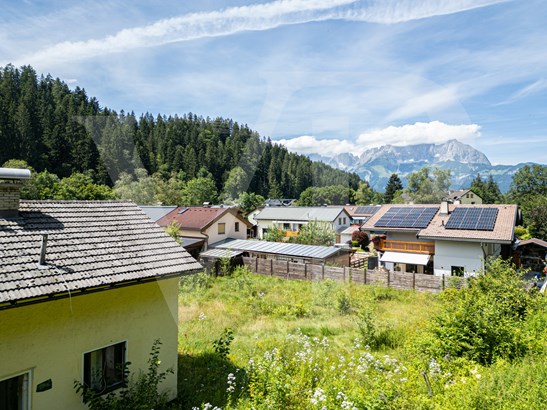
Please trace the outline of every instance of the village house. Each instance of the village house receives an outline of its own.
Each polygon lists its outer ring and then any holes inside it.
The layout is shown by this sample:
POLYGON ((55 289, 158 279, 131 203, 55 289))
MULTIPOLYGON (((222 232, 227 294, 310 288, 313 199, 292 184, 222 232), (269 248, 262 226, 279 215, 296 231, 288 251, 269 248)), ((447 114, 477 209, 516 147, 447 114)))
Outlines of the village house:
POLYGON ((178 325, 178 285, 180 276, 193 273, 202 267, 133 203, 116 201, 26 201, 18 199, 21 182, 31 176, 28 170, 0 168, 0 407, 10 409, 87 409, 73 385, 76 380, 100 394, 124 387, 123 363, 130 362, 129 370, 133 373, 147 370, 149 354, 156 338, 161 341, 161 369, 173 368, 160 387, 171 399, 177 396, 178 325))
POLYGON ((484 202, 480 196, 470 189, 464 189, 462 190, 458 190, 449 192, 446 198, 446 200, 455 204, 473 205, 474 204, 481 204, 484 202))
POLYGON ((336 242, 340 242, 340 233, 346 229, 351 223, 351 217, 343 207, 291 207, 267 207, 253 217, 257 224, 257 238, 263 239, 268 230, 274 228, 285 230, 288 237, 294 236, 298 236, 300 230, 303 226, 311 221, 315 221, 323 223, 332 228, 336 234, 336 242))
POLYGON ((514 205, 452 205, 444 201, 441 205, 385 205, 360 228, 374 236, 373 240, 379 255, 380 264, 391 271, 426 273, 438 275, 469 276, 483 269, 486 258, 501 256, 509 259, 514 238, 514 229, 519 217, 518 207, 514 205))
POLYGON ((381 205, 370 205, 366 206, 358 205, 347 205, 343 207, 350 216, 352 220, 352 224, 360 224, 360 225, 364 223, 373 215, 380 209, 381 205))
POLYGON ((248 229, 252 228, 252 224, 241 216, 237 208, 200 206, 194 206, 190 207, 178 207, 161 218, 157 222, 159 226, 166 228, 173 224, 179 228, 178 234, 183 241, 199 241, 199 252, 207 250, 209 244, 221 241, 227 239, 246 239, 248 236, 248 229))

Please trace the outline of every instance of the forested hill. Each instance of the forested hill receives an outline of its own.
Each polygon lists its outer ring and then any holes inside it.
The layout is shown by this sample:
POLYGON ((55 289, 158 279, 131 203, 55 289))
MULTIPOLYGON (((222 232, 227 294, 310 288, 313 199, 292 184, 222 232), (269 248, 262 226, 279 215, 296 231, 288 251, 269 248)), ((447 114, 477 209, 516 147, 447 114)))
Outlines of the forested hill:
POLYGON ((245 172, 238 174, 250 191, 264 196, 297 198, 302 191, 311 186, 346 185, 356 190, 360 180, 358 176, 309 159, 304 156, 288 152, 286 148, 260 137, 258 133, 232 120, 220 118, 214 119, 200 117, 191 113, 180 116, 153 116, 147 113, 138 118, 133 114, 117 113, 107 108, 101 108, 97 99, 87 96, 85 90, 77 87, 73 91, 63 82, 48 75, 39 77, 31 66, 26 66, 19 69, 9 65, 0 71, 0 165, 11 158, 24 160, 38 171, 47 170, 65 178, 75 172, 89 173, 96 182, 112 185, 122 172, 144 167, 150 174, 158 173, 166 178, 175 173, 187 181, 197 176, 212 175, 217 189, 221 192, 231 171, 239 166, 245 172))

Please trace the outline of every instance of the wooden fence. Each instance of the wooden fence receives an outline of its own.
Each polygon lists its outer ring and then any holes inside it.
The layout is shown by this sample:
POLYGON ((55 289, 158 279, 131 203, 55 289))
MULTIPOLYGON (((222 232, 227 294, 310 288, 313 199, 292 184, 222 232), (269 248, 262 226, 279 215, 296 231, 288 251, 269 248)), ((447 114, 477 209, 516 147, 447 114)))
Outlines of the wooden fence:
POLYGON ((364 284, 377 285, 395 289, 408 290, 414 290, 424 292, 438 293, 449 287, 460 287, 465 283, 465 279, 461 278, 414 273, 386 272, 346 267, 331 267, 323 265, 306 264, 248 257, 243 257, 244 263, 253 273, 268 276, 272 276, 290 280, 308 280, 315 281, 327 279, 364 284))

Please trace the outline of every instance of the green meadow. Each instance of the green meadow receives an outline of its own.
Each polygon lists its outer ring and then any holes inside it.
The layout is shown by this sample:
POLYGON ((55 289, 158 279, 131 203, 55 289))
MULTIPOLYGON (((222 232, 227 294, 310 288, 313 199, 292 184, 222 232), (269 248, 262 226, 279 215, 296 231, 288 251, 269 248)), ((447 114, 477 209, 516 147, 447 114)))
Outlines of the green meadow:
POLYGON ((329 281, 292 281, 255 275, 239 268, 230 276, 214 278, 203 273, 181 280, 179 303, 179 399, 176 408, 291 409, 533 409, 547 408, 546 324, 545 297, 522 287, 509 267, 500 262, 494 262, 488 280, 479 280, 464 290, 449 289, 440 295, 329 281))

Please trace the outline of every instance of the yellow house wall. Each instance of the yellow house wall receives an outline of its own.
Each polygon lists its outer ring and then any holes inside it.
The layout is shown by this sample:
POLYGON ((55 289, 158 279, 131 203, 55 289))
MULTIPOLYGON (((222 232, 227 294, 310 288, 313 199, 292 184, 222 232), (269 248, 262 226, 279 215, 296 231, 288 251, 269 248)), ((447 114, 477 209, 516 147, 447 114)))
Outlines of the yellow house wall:
POLYGON ((161 371, 173 366, 174 374, 170 374, 161 387, 169 390, 171 399, 176 396, 177 376, 177 337, 178 311, 177 306, 178 278, 137 285, 0 311, 0 380, 31 370, 31 409, 37 410, 60 409, 87 409, 73 388, 74 380, 83 381, 83 354, 122 341, 127 341, 126 359, 131 363, 129 369, 132 375, 138 373, 138 369, 146 370, 150 351, 154 340, 158 338, 162 341, 160 353, 161 371), (52 389, 37 394, 36 385, 48 379, 52 379, 52 389))

